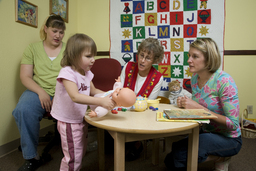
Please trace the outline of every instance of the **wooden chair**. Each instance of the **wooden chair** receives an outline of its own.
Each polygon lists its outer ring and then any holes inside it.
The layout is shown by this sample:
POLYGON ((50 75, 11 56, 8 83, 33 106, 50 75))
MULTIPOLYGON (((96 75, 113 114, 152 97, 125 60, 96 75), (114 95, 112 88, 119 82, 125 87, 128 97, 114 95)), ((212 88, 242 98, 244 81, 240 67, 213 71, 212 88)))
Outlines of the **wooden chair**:
POLYGON ((91 70, 94 75, 94 77, 92 81, 95 87, 103 91, 113 90, 112 89, 116 79, 120 76, 122 68, 120 63, 115 59, 111 58, 101 58, 96 60, 91 70))
MULTIPOLYGON (((116 79, 120 76, 122 68, 121 64, 115 59, 111 58, 101 58, 96 60, 91 70, 94 75, 94 77, 92 81, 95 87, 103 91, 107 91, 112 90, 116 79)), ((106 146, 109 148, 105 148, 105 152, 108 153, 112 153, 114 149, 113 150, 114 144, 113 146, 114 142, 113 139, 110 134, 106 131, 104 131, 105 135, 105 140, 99 140, 98 138, 98 141, 104 141, 106 146)), ((96 128, 94 126, 90 125, 89 124, 88 131, 94 131, 96 128)))
POLYGON ((158 96, 157 99, 160 98, 161 98, 159 102, 159 103, 170 104, 170 100, 167 98, 163 96, 158 96))

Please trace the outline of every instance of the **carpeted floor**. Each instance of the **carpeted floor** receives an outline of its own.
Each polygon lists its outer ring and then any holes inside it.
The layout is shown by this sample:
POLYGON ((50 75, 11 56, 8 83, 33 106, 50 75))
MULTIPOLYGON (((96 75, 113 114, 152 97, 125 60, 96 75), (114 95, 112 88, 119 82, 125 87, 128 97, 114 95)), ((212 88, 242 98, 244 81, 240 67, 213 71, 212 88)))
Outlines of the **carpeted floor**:
MULTIPOLYGON (((163 153, 162 143, 160 141, 159 165, 153 165, 151 162, 151 152, 152 142, 149 141, 146 152, 146 157, 142 156, 138 159, 136 161, 126 162, 125 165, 127 171, 167 171, 167 170, 163 162, 166 155, 171 149, 171 145, 170 145, 174 138, 169 136, 166 140, 166 149, 163 153)), ((229 168, 230 171, 256 171, 256 167, 255 163, 256 157, 256 139, 249 139, 243 138, 243 145, 241 150, 238 155, 232 157, 231 162, 229 168)), ((22 157, 22 152, 16 150, 0 158, 0 171, 15 171, 22 165, 24 161, 22 157)), ((63 155, 59 146, 55 146, 50 152, 53 158, 52 160, 36 170, 40 171, 55 171, 59 170, 59 166, 63 155)), ((81 171, 98 171, 98 165, 97 150, 87 152, 83 160, 83 165, 81 171)), ((114 171, 113 164, 113 154, 106 154, 106 171, 114 171)), ((198 170, 203 171, 210 171, 212 167, 212 163, 206 163, 199 166, 198 170)), ((91 132, 89 135, 89 142, 93 142, 96 138, 96 132, 91 132)), ((41 152, 45 144, 40 144, 38 151, 41 152)))

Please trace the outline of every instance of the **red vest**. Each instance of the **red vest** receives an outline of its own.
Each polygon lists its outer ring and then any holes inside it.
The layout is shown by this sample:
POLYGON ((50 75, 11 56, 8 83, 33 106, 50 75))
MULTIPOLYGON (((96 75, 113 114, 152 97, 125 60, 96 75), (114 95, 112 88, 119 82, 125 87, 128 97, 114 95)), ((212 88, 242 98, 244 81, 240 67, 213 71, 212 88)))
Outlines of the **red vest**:
MULTIPOLYGON (((152 66, 146 79, 143 85, 137 95, 137 96, 142 95, 140 96, 148 98, 156 84, 158 83, 162 75, 159 71, 158 71, 152 66)), ((128 62, 126 67, 125 74, 124 87, 127 87, 133 90, 134 91, 137 78, 138 72, 138 63, 132 62, 128 62)))

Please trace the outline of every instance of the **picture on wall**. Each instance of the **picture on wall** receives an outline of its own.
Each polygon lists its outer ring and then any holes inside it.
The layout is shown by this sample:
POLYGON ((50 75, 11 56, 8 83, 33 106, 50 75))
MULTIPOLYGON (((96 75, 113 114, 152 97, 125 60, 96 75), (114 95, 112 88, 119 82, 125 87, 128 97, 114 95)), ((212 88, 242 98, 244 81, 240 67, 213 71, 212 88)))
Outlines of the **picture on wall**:
POLYGON ((50 0, 50 14, 54 14, 59 15, 63 18, 64 21, 68 23, 68 0, 50 0))
POLYGON ((16 2, 15 7, 16 5, 15 12, 15 21, 20 23, 24 24, 37 28, 38 26, 38 7, 35 5, 31 3, 24 0, 16 0, 16 2))

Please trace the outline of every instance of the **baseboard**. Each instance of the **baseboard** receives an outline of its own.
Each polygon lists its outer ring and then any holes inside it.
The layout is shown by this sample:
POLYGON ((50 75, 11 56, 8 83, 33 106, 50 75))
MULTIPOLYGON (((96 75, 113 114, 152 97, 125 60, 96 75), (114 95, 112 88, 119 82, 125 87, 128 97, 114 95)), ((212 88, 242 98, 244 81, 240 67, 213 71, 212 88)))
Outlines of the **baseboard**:
MULTIPOLYGON (((0 158, 6 155, 15 150, 17 150, 20 144, 20 139, 21 138, 17 139, 1 146, 0 147, 0 158)), ((46 134, 50 131, 53 131, 54 129, 54 125, 50 125, 50 126, 44 128, 40 130, 40 131, 39 135, 42 136, 46 134)))

